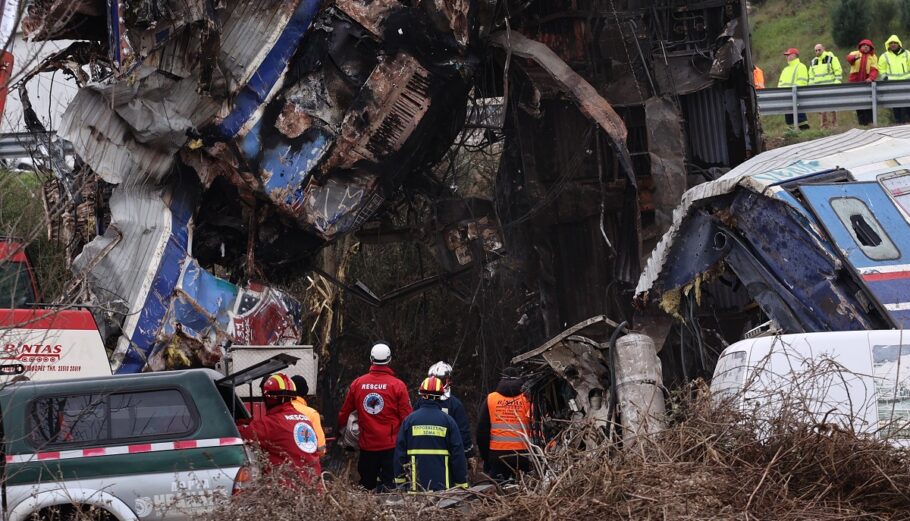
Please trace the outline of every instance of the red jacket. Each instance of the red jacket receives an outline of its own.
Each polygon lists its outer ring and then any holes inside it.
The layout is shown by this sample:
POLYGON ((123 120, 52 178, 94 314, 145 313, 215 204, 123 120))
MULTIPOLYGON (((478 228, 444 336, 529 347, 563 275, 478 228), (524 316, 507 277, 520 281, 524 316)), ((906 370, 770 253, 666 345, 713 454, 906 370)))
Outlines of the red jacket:
POLYGON ((316 433, 310 421, 296 410, 292 403, 288 402, 269 409, 266 415, 252 420, 245 424, 237 425, 242 439, 258 442, 268 456, 271 466, 279 466, 288 461, 299 470, 301 480, 307 484, 313 483, 321 473, 321 465, 317 451, 318 445, 316 433))
POLYGON ((339 429, 346 426, 348 416, 355 410, 358 412, 359 433, 359 446, 361 450, 372 451, 390 450, 395 448, 399 427, 412 410, 406 386, 400 379, 396 378, 393 369, 383 365, 372 365, 368 373, 355 379, 351 384, 345 401, 338 416, 339 429))
POLYGON ((856 50, 847 55, 846 59, 850 66, 850 72, 848 78, 848 82, 865 82, 867 79, 871 81, 876 81, 878 76, 877 63, 877 57, 874 52, 874 46, 870 40, 864 39, 858 45, 856 50), (863 53, 858 49, 864 45, 870 46, 870 53, 863 53))

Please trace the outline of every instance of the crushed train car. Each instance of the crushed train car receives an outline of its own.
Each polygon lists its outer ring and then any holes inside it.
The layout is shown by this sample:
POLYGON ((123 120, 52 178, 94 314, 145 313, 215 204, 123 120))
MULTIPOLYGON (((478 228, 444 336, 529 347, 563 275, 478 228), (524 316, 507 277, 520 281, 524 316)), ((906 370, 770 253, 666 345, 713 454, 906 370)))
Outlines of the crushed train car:
MULTIPOLYGON (((71 143, 83 164, 72 172, 61 162, 54 166, 64 199, 75 209, 84 201, 73 180, 87 172, 113 188, 109 197, 110 225, 102 215, 95 216, 96 236, 75 260, 74 269, 88 281, 94 303, 110 310, 107 333, 117 340, 116 358, 121 372, 214 364, 225 340, 277 345, 296 344, 301 334, 301 305, 276 288, 257 285, 255 279, 276 279, 307 271, 311 257, 328 241, 359 228, 413 169, 437 161, 462 126, 470 79, 478 63, 475 51, 478 36, 488 31, 492 5, 482 0, 455 3, 354 0, 244 1, 126 2, 35 0, 27 4, 22 24, 29 40, 78 39, 35 70, 64 69, 81 88, 64 114, 59 134, 71 143)), ((38 131, 41 122, 25 113, 38 131)))
POLYGON ((910 315, 910 214, 910 126, 851 131, 762 153, 714 181, 690 189, 675 212, 673 225, 652 253, 635 291, 643 322, 658 315, 679 319, 677 333, 672 327, 654 328, 651 334, 661 346, 669 333, 679 346, 661 354, 677 368, 677 376, 692 376, 711 371, 717 355, 726 344, 767 330, 794 333, 905 328, 910 315))

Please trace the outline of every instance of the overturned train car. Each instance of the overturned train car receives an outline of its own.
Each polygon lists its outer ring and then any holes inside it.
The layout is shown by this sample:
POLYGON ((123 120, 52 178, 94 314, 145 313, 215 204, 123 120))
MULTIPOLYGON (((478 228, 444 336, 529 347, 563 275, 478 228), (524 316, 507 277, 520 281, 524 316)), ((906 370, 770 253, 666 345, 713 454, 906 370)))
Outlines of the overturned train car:
POLYGON ((719 353, 725 345, 750 336, 772 332, 793 333, 906 328, 910 314, 910 256, 906 246, 910 240, 910 126, 855 131, 770 151, 751 159, 720 178, 689 190, 674 214, 674 224, 654 250, 635 291, 642 317, 664 316, 667 326, 651 331, 660 344, 668 337, 676 341, 667 343, 662 356, 674 362, 663 366, 677 369, 671 377, 683 379, 711 371, 719 353))

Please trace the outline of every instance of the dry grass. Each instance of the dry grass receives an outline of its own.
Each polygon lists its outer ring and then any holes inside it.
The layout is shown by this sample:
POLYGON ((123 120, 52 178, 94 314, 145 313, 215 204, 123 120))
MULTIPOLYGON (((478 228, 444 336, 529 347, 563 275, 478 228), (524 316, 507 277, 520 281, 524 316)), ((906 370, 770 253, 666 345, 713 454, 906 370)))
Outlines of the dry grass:
POLYGON ((341 479, 329 484, 324 494, 294 491, 267 481, 220 509, 210 519, 368 519, 423 520, 437 519, 538 520, 573 519, 793 519, 910 519, 910 453, 874 439, 865 439, 832 427, 800 425, 792 414, 780 413, 772 421, 742 415, 703 397, 677 401, 669 428, 659 436, 643 441, 635 451, 625 451, 605 443, 592 450, 579 449, 580 440, 592 433, 573 429, 565 434, 557 449, 536 459, 544 479, 526 478, 516 492, 487 496, 469 501, 456 510, 437 510, 430 498, 365 494, 341 479))

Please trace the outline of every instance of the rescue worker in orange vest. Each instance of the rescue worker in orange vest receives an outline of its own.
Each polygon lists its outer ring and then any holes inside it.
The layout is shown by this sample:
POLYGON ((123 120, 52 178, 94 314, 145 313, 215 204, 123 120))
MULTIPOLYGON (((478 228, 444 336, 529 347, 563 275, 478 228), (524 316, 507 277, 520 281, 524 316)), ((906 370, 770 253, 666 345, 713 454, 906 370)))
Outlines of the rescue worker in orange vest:
POLYGON ((309 406, 305 398, 309 393, 308 384, 305 378, 300 375, 294 375, 291 378, 296 387, 298 396, 291 402, 296 410, 307 417, 311 422, 317 437, 317 451, 320 456, 324 456, 326 451, 326 445, 324 431, 321 424, 321 416, 315 409, 309 406))
POLYGON ((531 402, 522 391, 522 380, 518 368, 508 367, 504 371, 495 391, 488 395, 485 406, 480 410, 476 439, 479 452, 486 464, 485 468, 494 479, 505 480, 514 477, 517 471, 526 472, 531 469, 527 455, 529 448, 531 429, 531 402))
POLYGON ((756 90, 761 90, 765 89, 765 82, 764 73, 762 69, 755 65, 753 71, 753 85, 756 90))

